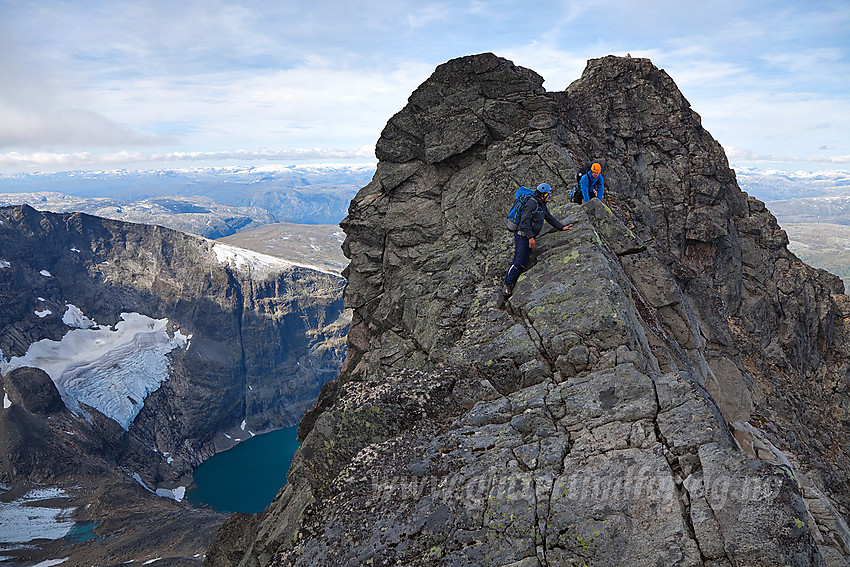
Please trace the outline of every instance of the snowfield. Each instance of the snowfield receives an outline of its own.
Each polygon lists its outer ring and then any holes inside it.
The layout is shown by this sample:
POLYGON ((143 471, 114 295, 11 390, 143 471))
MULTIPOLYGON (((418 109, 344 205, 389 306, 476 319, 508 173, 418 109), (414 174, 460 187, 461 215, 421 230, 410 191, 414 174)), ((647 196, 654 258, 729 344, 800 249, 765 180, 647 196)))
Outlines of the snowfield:
POLYGON ((176 348, 186 348, 191 337, 176 332, 172 338, 167 332, 168 319, 154 319, 138 313, 123 313, 116 327, 98 326, 74 306, 70 306, 62 320, 70 327, 75 327, 59 341, 44 339, 31 345, 24 356, 0 361, 0 371, 4 375, 18 367, 35 367, 44 370, 54 382, 67 407, 78 414, 84 413, 80 404, 91 406, 117 422, 126 430, 141 410, 146 397, 168 379, 170 368, 167 354, 176 348))
POLYGON ((49 506, 38 505, 41 501, 70 497, 67 493, 57 488, 39 488, 30 490, 21 498, 8 502, 0 502, 0 526, 2 526, 2 543, 7 544, 23 544, 41 538, 53 540, 63 538, 71 529, 75 523, 71 516, 75 508, 63 508, 55 507, 55 502, 49 506))

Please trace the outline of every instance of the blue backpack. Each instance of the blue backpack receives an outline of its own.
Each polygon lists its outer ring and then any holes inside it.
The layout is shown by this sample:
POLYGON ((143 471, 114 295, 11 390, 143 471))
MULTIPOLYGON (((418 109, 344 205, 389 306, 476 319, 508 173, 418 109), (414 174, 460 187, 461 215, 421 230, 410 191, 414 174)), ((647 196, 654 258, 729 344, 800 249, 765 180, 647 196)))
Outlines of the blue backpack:
POLYGON ((513 206, 505 220, 505 224, 509 231, 514 232, 518 229, 518 224, 520 220, 520 216, 522 209, 528 198, 534 194, 534 190, 523 186, 518 189, 515 194, 513 206))

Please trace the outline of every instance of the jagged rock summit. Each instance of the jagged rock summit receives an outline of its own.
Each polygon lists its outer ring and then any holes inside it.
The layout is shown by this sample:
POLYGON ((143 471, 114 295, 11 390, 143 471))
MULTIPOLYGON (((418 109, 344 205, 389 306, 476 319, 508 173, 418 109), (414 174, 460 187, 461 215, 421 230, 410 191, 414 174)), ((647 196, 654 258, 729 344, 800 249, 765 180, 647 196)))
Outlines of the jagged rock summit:
POLYGON ((262 515, 233 517, 222 527, 207 557, 208 565, 489 565, 505 567, 659 565, 720 566, 785 565, 846 565, 850 548, 847 444, 848 302, 839 278, 805 265, 786 249, 787 237, 762 203, 741 192, 723 152, 668 75, 646 59, 609 57, 590 60, 582 76, 563 92, 546 93, 541 76, 488 53, 445 62, 411 96, 406 107, 390 119, 377 144, 378 168, 372 181, 358 193, 343 224, 349 260, 344 301, 354 311, 345 366, 301 423, 302 444, 289 472, 287 485, 262 515), (573 229, 542 236, 531 265, 502 310, 496 292, 512 254, 511 237, 501 224, 517 186, 552 185, 551 210, 573 229), (602 163, 607 202, 568 203, 576 167, 589 160, 602 163))

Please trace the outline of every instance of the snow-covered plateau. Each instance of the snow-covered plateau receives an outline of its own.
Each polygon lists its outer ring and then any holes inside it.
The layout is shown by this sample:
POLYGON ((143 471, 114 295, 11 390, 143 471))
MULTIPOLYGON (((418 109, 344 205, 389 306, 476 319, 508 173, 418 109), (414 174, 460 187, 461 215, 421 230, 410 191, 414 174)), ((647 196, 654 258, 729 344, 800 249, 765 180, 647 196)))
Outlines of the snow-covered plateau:
POLYGON ((296 263, 287 261, 280 258, 216 242, 213 246, 217 259, 220 263, 231 265, 236 269, 249 274, 253 277, 261 278, 273 273, 277 273, 284 269, 292 267, 302 267, 328 274, 337 275, 333 272, 314 265, 296 263))
POLYGON ((24 356, 0 360, 0 369, 3 375, 18 367, 36 367, 45 371, 55 384, 67 407, 76 413, 83 413, 80 404, 91 406, 120 424, 126 431, 143 406, 146 397, 168 379, 170 366, 167 355, 176 348, 186 348, 190 337, 177 332, 170 336, 167 331, 168 319, 154 319, 138 313, 121 313, 121 320, 114 327, 98 326, 75 306, 70 304, 62 320, 72 328, 60 341, 44 339, 31 345, 24 356))

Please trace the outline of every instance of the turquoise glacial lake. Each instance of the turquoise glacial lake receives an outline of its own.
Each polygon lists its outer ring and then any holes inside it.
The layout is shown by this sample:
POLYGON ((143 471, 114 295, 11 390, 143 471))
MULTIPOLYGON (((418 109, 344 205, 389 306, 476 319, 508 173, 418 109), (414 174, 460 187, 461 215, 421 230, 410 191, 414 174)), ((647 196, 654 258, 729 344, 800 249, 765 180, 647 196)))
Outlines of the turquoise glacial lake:
POLYGON ((228 450, 217 454, 202 463, 194 472, 194 481, 186 491, 186 499, 196 507, 206 506, 225 513, 241 512, 256 513, 263 511, 286 483, 286 475, 295 452, 299 445, 297 438, 297 426, 251 437, 228 450))

